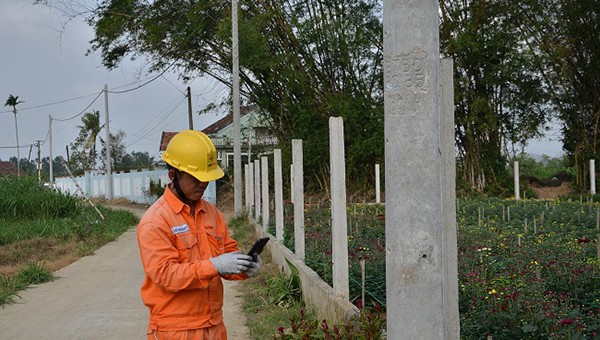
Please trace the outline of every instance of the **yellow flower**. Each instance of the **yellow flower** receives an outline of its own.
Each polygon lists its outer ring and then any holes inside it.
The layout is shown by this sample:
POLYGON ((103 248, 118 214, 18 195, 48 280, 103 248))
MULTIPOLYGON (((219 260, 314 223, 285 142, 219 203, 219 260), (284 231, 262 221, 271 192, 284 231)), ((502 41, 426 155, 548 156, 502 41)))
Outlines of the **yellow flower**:
POLYGON ((496 290, 494 289, 493 289, 487 293, 491 295, 493 294, 496 294, 496 290))

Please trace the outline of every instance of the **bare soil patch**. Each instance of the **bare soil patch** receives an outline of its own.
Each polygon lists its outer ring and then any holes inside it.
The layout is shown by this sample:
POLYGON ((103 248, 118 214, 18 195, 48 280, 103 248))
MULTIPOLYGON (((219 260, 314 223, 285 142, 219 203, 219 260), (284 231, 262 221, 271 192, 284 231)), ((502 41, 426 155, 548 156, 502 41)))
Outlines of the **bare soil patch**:
POLYGON ((542 199, 554 199, 558 197, 567 195, 571 193, 571 189, 568 182, 561 182, 560 186, 552 187, 541 187, 531 186, 531 190, 536 194, 537 198, 542 199))
POLYGON ((38 237, 33 239, 25 240, 9 244, 0 245, 0 276, 11 275, 18 273, 23 267, 30 263, 41 263, 49 270, 54 271, 66 266, 77 260, 81 256, 76 242, 69 240, 62 240, 38 237))

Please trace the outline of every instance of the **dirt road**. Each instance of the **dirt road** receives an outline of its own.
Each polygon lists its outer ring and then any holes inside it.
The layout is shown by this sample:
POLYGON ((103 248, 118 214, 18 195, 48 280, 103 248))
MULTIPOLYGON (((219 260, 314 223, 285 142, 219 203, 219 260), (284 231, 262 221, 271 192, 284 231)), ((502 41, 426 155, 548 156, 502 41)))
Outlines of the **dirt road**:
MULTIPOLYGON (((139 290, 144 275, 139 258, 134 227, 119 237, 119 239, 104 246, 93 255, 82 258, 76 262, 56 272, 54 281, 32 287, 20 292, 16 303, 0 309, 0 339, 21 339, 25 340, 52 339, 145 339, 148 319, 148 311, 141 301, 139 290)), ((235 282, 225 281, 225 321, 230 339, 249 339, 248 331, 245 325, 246 319, 240 308, 241 302, 236 295, 235 282)))

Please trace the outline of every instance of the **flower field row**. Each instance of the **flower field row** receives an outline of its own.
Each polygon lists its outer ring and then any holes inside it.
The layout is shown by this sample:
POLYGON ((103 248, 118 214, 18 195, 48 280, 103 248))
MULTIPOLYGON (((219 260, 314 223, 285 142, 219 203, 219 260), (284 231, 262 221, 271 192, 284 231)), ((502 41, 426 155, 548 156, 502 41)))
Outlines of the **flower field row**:
MULTIPOLYGON (((530 200, 520 201, 496 199, 460 199, 457 205, 459 300, 461 323, 461 336, 467 338, 483 338, 487 336, 504 339, 523 338, 600 338, 600 261, 598 257, 598 212, 600 205, 566 201, 542 201, 530 200)), ((350 273, 350 293, 352 301, 358 305, 377 303, 385 306, 385 218, 384 205, 370 205, 348 206, 348 234, 350 273), (359 262, 362 258, 366 260, 365 302, 361 297, 361 270, 359 262)), ((331 285, 331 239, 330 212, 328 207, 314 206, 305 211, 306 263, 331 285)), ((293 249, 293 215, 291 206, 286 212, 285 245, 293 249)))

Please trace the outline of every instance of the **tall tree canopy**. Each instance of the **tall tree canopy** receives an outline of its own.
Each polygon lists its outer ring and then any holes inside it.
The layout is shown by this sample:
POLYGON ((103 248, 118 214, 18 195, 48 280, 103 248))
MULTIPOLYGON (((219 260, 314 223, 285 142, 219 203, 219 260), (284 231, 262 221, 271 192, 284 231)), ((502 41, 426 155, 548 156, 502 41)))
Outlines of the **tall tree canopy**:
MULTIPOLYGON (((242 0, 240 4, 239 35, 240 75, 242 82, 242 92, 249 101, 259 105, 272 121, 272 131, 285 146, 294 138, 304 139, 305 170, 310 183, 324 183, 327 179, 328 136, 328 116, 344 116, 346 130, 347 170, 351 181, 365 175, 365 169, 371 169, 374 162, 383 162, 383 97, 381 0, 332 0, 310 1, 291 0, 269 1, 242 0)), ((118 67, 123 58, 145 56, 151 61, 153 70, 176 69, 185 80, 201 74, 207 74, 230 86, 231 66, 231 13, 230 2, 211 0, 154 1, 141 0, 104 0, 88 11, 88 22, 96 32, 89 52, 100 52, 104 65, 110 69, 118 67)), ((73 10, 73 1, 62 1, 63 10, 68 7, 73 14, 82 9, 73 10)))
POLYGON ((472 187, 482 191, 490 184, 497 188, 507 187, 502 181, 506 178, 506 156, 514 157, 518 148, 522 148, 529 139, 538 135, 539 128, 546 120, 548 116, 546 89, 543 79, 532 58, 531 51, 525 46, 526 38, 520 29, 519 14, 520 2, 491 0, 446 0, 440 2, 441 13, 440 40, 442 53, 454 60, 456 142, 459 153, 458 163, 461 176, 472 187))
POLYGON ((522 28, 530 38, 530 46, 536 53, 538 68, 545 78, 551 89, 553 107, 562 126, 563 138, 563 147, 576 170, 577 185, 584 190, 587 186, 588 160, 600 158, 600 76, 600 33, 600 0, 527 0, 522 2, 522 28))
MULTIPOLYGON (((585 180, 587 158, 598 158, 600 115, 600 35, 596 33, 600 27, 600 0, 439 0, 441 54, 454 60, 456 136, 459 180, 467 186, 482 191, 501 192, 511 186, 507 165, 554 114, 563 123, 564 147, 574 163, 580 184, 585 180)), ((348 182, 363 182, 372 164, 383 163, 382 0, 242 0, 240 4, 239 41, 242 88, 246 100, 258 105, 268 117, 274 133, 285 147, 294 138, 304 139, 305 170, 309 187, 327 187, 328 116, 342 116, 345 122, 348 182)), ((85 0, 39 1, 74 15, 85 15, 96 34, 90 43, 90 53, 99 52, 106 67, 115 69, 124 58, 146 57, 151 62, 151 70, 176 69, 184 80, 205 73, 230 86, 231 60, 231 3, 213 0, 102 0, 89 9, 80 4, 85 0)))

